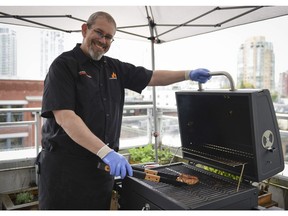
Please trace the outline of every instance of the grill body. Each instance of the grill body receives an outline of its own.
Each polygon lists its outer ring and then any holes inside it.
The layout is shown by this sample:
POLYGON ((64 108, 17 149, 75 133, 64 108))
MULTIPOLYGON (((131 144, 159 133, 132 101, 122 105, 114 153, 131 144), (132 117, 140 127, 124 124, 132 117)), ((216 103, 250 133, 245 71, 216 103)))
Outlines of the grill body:
POLYGON ((279 129, 269 90, 263 90, 241 90, 231 91, 227 90, 215 91, 192 91, 176 92, 176 99, 177 103, 180 133, 183 157, 189 161, 189 163, 172 164, 167 166, 161 166, 156 169, 162 172, 174 173, 175 172, 184 173, 197 176, 200 182, 196 185, 176 186, 128 177, 122 183, 121 200, 120 204, 122 209, 141 209, 146 208, 157 209, 253 209, 258 207, 258 189, 250 183, 258 182, 273 176, 284 169, 284 162, 279 129), (241 183, 231 179, 199 168, 199 164, 207 166, 227 172, 240 177, 241 183))
POLYGON ((247 183, 242 183, 237 193, 237 185, 235 181, 234 182, 212 173, 207 172, 189 164, 181 163, 156 168, 160 171, 172 174, 171 169, 189 174, 198 176, 201 182, 195 185, 179 186, 175 186, 163 183, 157 183, 145 180, 138 179, 131 177, 127 177, 123 182, 120 202, 121 209, 126 210, 139 210, 143 209, 156 210, 176 210, 209 209, 227 209, 231 210, 236 209, 252 209, 258 205, 258 189, 247 183), (166 169, 168 166, 169 170, 166 169))

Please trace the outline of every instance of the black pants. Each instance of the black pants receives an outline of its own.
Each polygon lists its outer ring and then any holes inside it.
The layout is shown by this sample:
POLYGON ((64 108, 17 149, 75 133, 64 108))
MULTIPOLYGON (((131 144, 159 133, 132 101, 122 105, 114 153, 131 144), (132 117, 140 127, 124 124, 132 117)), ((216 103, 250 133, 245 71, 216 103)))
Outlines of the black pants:
POLYGON ((54 152, 42 151, 38 157, 37 162, 39 165, 39 182, 38 186, 39 190, 39 209, 46 210, 46 209, 57 210, 83 210, 87 209, 94 210, 107 210, 110 208, 111 196, 114 182, 114 178, 104 171, 97 169, 97 162, 96 158, 82 158, 70 156, 60 152, 54 152))

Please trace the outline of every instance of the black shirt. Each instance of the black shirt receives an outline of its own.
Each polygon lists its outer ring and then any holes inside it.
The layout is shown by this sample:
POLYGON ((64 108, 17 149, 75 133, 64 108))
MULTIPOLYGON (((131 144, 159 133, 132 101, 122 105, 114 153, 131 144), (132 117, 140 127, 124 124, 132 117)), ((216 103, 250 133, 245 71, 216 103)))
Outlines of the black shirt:
POLYGON ((60 149, 80 156, 92 155, 89 151, 74 142, 55 121, 52 111, 66 109, 75 111, 93 133, 105 143, 116 150, 118 149, 122 118, 125 93, 124 90, 126 88, 140 93, 148 84, 152 76, 152 71, 148 70, 143 67, 137 67, 131 64, 122 62, 116 59, 105 56, 99 61, 95 61, 85 55, 80 48, 80 43, 72 50, 64 53, 55 59, 50 68, 44 83, 44 90, 42 106, 42 117, 47 118, 43 126, 42 133, 42 147, 45 149, 60 149))

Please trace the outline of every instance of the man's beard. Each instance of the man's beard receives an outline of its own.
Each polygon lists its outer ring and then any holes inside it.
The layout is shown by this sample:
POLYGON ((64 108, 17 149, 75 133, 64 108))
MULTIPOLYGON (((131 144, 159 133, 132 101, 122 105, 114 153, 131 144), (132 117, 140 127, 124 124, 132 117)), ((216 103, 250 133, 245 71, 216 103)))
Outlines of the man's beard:
POLYGON ((95 40, 97 41, 92 41, 89 47, 88 46, 88 51, 90 56, 92 59, 97 61, 101 59, 102 57, 106 52, 107 47, 106 45, 101 43, 102 42, 95 40), (96 49, 95 51, 93 48, 94 45, 99 46, 103 48, 103 51, 100 50, 100 51, 96 49))
POLYGON ((92 59, 97 61, 101 59, 104 54, 103 52, 96 52, 92 49, 91 45, 88 50, 89 54, 92 59))

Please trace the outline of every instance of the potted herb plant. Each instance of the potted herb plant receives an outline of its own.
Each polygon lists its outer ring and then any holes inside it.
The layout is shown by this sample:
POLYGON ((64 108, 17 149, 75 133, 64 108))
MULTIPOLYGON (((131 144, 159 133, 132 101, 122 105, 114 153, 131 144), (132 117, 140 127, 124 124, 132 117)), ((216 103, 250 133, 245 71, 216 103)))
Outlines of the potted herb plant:
MULTIPOLYGON (((130 161, 128 161, 132 164, 139 163, 143 163, 154 162, 155 160, 155 150, 153 145, 151 144, 149 144, 145 146, 132 148, 128 150, 128 151, 130 155, 130 161)), ((169 148, 158 149, 158 160, 161 165, 169 163, 173 156, 169 148)))
POLYGON ((31 188, 23 189, 19 190, 3 194, 2 195, 2 201, 3 209, 6 210, 37 210, 38 208, 38 187, 29 187, 31 188))

